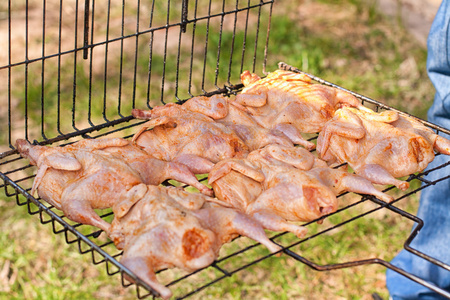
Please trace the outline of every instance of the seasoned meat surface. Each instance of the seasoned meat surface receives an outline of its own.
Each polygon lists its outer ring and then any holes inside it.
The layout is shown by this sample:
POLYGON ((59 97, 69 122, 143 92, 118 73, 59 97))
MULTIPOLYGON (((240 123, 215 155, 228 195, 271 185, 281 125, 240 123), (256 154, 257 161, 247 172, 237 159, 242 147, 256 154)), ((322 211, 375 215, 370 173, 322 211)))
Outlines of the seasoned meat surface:
POLYGON ((347 162, 354 170, 358 174, 368 179, 373 183, 384 184, 392 184, 403 190, 409 187, 408 182, 397 179, 398 178, 424 170, 429 163, 434 159, 434 149, 449 155, 450 141, 438 136, 431 130, 412 118, 400 115, 394 111, 387 111, 379 113, 374 112, 369 109, 342 108, 336 112, 334 117, 325 126, 323 130, 319 135, 317 143, 317 149, 321 158, 331 163, 342 163, 347 162))
POLYGON ((141 279, 157 291, 166 299, 172 295, 171 290, 159 283, 154 273, 164 268, 171 268, 176 267, 189 271, 193 271, 211 264, 218 256, 221 245, 240 235, 247 236, 265 245, 274 253, 281 249, 267 238, 261 225, 249 217, 232 209, 208 203, 204 205, 208 201, 216 201, 204 195, 189 193, 180 188, 157 186, 147 186, 143 184, 135 187, 122 197, 116 209, 114 220, 112 224, 111 237, 119 249, 123 249, 121 263, 131 270, 141 279))
POLYGON ((284 147, 277 145, 270 145, 262 149, 253 151, 244 159, 229 159, 216 164, 209 175, 209 182, 213 189, 217 198, 252 216, 267 229, 277 231, 291 231, 301 238, 305 233, 305 229, 286 221, 311 221, 319 218, 336 210, 338 205, 336 196, 345 191, 375 195, 381 199, 391 201, 392 197, 379 191, 367 180, 359 176, 328 167, 325 162, 318 159, 308 151, 299 147, 284 147))
POLYGON ((158 160, 150 156, 145 152, 133 145, 128 140, 117 138, 110 139, 86 139, 64 147, 34 146, 24 140, 17 140, 16 144, 19 152, 23 157, 29 159, 31 164, 37 166, 37 173, 31 191, 32 195, 37 190, 39 196, 50 204, 63 211, 66 216, 73 221, 96 226, 108 232, 109 224, 98 216, 93 209, 113 208, 120 195, 136 185, 142 183, 157 185, 170 178, 195 186, 204 193, 211 194, 211 190, 199 182, 196 178, 185 166, 158 160))
POLYGON ((241 79, 245 87, 240 94, 236 95, 236 102, 242 105, 248 109, 257 123, 266 128, 277 129, 283 132, 293 140, 301 139, 300 133, 316 133, 322 130, 325 123, 333 117, 335 110, 342 106, 347 106, 358 107, 362 105, 355 97, 348 93, 335 88, 330 87, 320 84, 314 84, 308 76, 288 71, 279 70, 269 73, 266 78, 261 78, 257 75, 245 70, 241 75, 241 79))
POLYGON ((168 104, 159 108, 155 108, 151 111, 134 110, 133 115, 140 118, 149 119, 134 136, 132 140, 141 147, 148 153, 156 158, 166 161, 174 161, 185 165, 193 172, 197 174, 208 173, 213 165, 219 161, 226 158, 237 157, 244 157, 248 152, 248 148, 238 136, 229 128, 199 113, 189 111, 176 104, 168 104))

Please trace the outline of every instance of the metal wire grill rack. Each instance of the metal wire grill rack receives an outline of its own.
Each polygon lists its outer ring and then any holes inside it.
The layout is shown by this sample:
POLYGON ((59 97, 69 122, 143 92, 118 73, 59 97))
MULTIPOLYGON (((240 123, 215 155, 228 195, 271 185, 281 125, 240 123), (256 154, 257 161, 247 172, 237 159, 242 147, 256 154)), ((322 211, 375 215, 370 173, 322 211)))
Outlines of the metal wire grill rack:
MULTIPOLYGON (((169 102, 180 102, 195 95, 228 94, 239 92, 239 74, 247 69, 260 74, 265 74, 273 1, 256 0, 240 1, 185 0, 161 2, 140 0, 117 3, 88 0, 76 0, 72 3, 47 0, 39 3, 29 0, 20 5, 8 0, 7 17, 2 32, 7 43, 7 50, 0 58, 0 77, 7 82, 1 97, 0 140, 0 173, 3 183, 0 187, 8 198, 14 199, 19 206, 26 206, 30 215, 38 215, 41 223, 51 226, 54 233, 63 236, 67 243, 77 245, 79 253, 90 255, 94 264, 104 264, 108 275, 119 274, 124 287, 132 285, 125 277, 135 280, 138 299, 158 294, 118 262, 121 254, 97 229, 71 222, 53 207, 29 194, 33 179, 33 168, 17 154, 13 144, 17 138, 24 138, 37 144, 57 146, 81 139, 115 135, 128 138, 141 122, 133 119, 130 114, 132 108, 149 108, 169 102)), ((284 239, 288 234, 283 233, 272 236, 272 240, 282 245, 284 254, 317 270, 322 271, 379 263, 449 298, 449 293, 378 258, 358 260, 322 265, 301 255, 301 245, 372 213, 384 209, 409 219, 417 225, 405 242, 405 248, 419 256, 449 271, 450 266, 409 246, 424 224, 420 219, 396 207, 395 203, 437 183, 425 180, 422 173, 411 175, 408 181, 422 182, 421 186, 402 194, 391 205, 367 195, 340 209, 328 218, 368 202, 372 203, 372 208, 331 226, 323 227, 304 239, 284 239)), ((236 273, 273 256, 272 254, 245 259, 258 244, 243 242, 208 267, 216 270, 216 276, 207 282, 200 282, 193 288, 182 293, 178 298, 186 298, 236 273)), ((179 286, 203 271, 199 270, 190 274, 171 276, 165 284, 170 287, 179 286)), ((377 109, 393 109, 371 99, 352 93, 363 102, 377 109)), ((426 125, 440 132, 450 134, 449 130, 424 121, 426 125)), ((342 88, 311 75, 318 82, 342 88)), ((450 170, 448 162, 428 172, 443 168, 450 170)), ((101 216, 108 221, 113 215, 107 211, 101 216)), ((285 64, 279 64, 283 68, 300 71, 285 64)), ((449 180, 450 175, 439 180, 449 180)))
POLYGON ((135 107, 143 108, 189 98, 194 95, 223 92, 232 85, 231 80, 239 80, 239 74, 245 69, 261 72, 265 61, 271 12, 273 1, 193 1, 143 2, 138 0, 119 3, 76 0, 75 5, 56 1, 44 1, 41 7, 32 1, 26 1, 25 7, 8 1, 8 15, 4 39, 8 41, 7 51, 1 57, 0 75, 7 81, 5 105, 8 109, 0 123, 6 134, 2 139, 12 148, 17 137, 50 143, 129 121, 131 109, 135 107))

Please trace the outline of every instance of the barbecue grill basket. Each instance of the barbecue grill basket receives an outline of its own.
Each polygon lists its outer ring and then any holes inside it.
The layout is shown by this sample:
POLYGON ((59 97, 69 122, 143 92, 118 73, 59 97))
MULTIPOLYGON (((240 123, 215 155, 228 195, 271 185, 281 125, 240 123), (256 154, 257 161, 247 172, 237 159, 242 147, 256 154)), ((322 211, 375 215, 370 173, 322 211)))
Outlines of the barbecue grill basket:
MULTIPOLYGON (((34 168, 17 154, 14 144, 16 139, 24 138, 35 144, 56 146, 71 143, 81 139, 109 136, 130 137, 142 121, 133 119, 130 112, 134 108, 150 108, 170 102, 182 102, 196 95, 235 94, 242 88, 239 77, 243 70, 249 70, 258 74, 266 74, 266 68, 273 1, 264 0, 232 1, 193 0, 143 1, 139 0, 119 2, 87 0, 75 0, 70 3, 50 0, 37 4, 30 0, 23 3, 8 1, 6 11, 7 17, 1 24, 6 27, 6 50, 0 55, 0 78, 7 84, 2 86, 0 113, 0 176, 4 182, 0 186, 8 198, 14 199, 19 206, 26 206, 30 215, 37 215, 41 223, 52 227, 54 233, 63 236, 67 243, 77 245, 79 253, 92 255, 92 263, 105 265, 107 274, 120 276, 123 286, 135 285, 139 299, 157 294, 120 263, 121 252, 96 229, 69 221, 56 209, 40 199, 30 195, 34 168), (126 281, 126 276, 134 280, 135 284, 126 281)), ((337 211, 330 218, 356 206, 370 203, 370 209, 329 226, 321 226, 305 239, 297 239, 285 233, 273 235, 271 239, 284 247, 282 254, 320 271, 346 268, 369 264, 378 264, 391 269, 449 298, 449 293, 379 258, 353 260, 321 265, 302 256, 301 245, 314 238, 321 238, 349 223, 381 210, 402 216, 417 224, 403 245, 407 250, 449 271, 450 266, 411 247, 411 243, 424 224, 421 219, 395 206, 397 202, 437 183, 424 180, 425 173, 411 175, 408 179, 415 187, 402 194, 392 188, 385 190, 395 192, 396 200, 388 204, 372 196, 364 196, 337 211)), ((215 277, 178 296, 182 298, 188 297, 223 279, 264 260, 271 258, 272 254, 249 258, 249 254, 257 245, 240 238, 229 247, 227 255, 223 255, 210 267, 216 270, 215 277)), ((180 286, 199 271, 190 274, 169 276, 168 287, 180 286)), ((365 104, 377 110, 394 109, 358 94, 351 92, 365 104)), ((437 132, 450 134, 450 130, 422 121, 437 132)), ((316 82, 344 89, 311 75, 316 82)), ((281 62, 280 67, 298 72, 302 72, 281 62)), ((427 172, 443 168, 450 171, 449 162, 427 172)), ((110 220, 112 213, 106 210, 101 217, 110 220)), ((315 221, 304 225, 312 228, 315 221)), ((439 180, 448 180, 450 175, 439 180)))

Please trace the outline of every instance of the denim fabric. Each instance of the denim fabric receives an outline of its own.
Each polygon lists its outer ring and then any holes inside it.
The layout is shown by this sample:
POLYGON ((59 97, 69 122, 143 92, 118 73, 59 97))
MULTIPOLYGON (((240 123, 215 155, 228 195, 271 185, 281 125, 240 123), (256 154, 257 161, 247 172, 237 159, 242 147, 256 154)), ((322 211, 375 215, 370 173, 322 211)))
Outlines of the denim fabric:
MULTIPOLYGON (((449 25, 450 19, 450 0, 443 0, 431 28, 428 38, 428 52, 427 69, 429 77, 435 88, 436 92, 434 102, 428 113, 428 120, 445 128, 450 129, 450 29, 449 25)), ((432 187, 424 189, 421 195, 419 208, 417 216, 424 221, 424 226, 411 245, 414 248, 428 255, 444 262, 450 265, 450 180, 444 180, 432 187)), ((434 284, 450 292, 450 272, 443 269, 403 249, 393 260, 392 264, 434 284)), ((406 299, 447 299, 397 273, 388 269, 386 273, 386 281, 389 292, 393 300, 406 299)), ((450 168, 448 167, 430 173, 425 179, 434 180, 450 175, 450 168)), ((440 155, 427 167, 429 169, 449 161, 450 157, 445 155, 440 155)), ((450 136, 442 134, 445 138, 450 138, 450 136)))

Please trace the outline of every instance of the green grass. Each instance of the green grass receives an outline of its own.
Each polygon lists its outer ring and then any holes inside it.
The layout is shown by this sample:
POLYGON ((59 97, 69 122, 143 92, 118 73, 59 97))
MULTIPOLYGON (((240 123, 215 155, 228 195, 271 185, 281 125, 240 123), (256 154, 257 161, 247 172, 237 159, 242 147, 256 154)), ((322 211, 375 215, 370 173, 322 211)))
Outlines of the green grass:
POLYGON ((310 73, 354 91, 422 118, 426 118, 426 111, 431 104, 433 98, 432 87, 426 75, 426 49, 416 43, 401 25, 387 19, 374 10, 373 1, 343 1, 321 1, 321 4, 299 6, 297 9, 294 4, 283 6, 281 14, 277 14, 276 6, 274 19, 271 32, 270 67, 275 69, 277 61, 286 59, 288 63, 310 73), (297 13, 301 15, 296 18, 287 16, 297 13), (306 25, 298 27, 298 22, 302 22, 306 25), (346 10, 341 9, 345 6, 346 10))
MULTIPOLYGON (((433 89, 426 76, 426 49, 417 43, 396 20, 390 21, 377 11, 373 1, 355 0, 323 0, 311 2, 278 1, 274 4, 268 54, 267 71, 275 70, 280 60, 341 86, 423 118, 432 101, 433 89)), ((40 225, 37 216, 29 216, 25 207, 18 207, 11 198, 1 198, 0 203, 0 244, 0 299, 135 299, 134 288, 122 288, 119 275, 107 276, 104 264, 92 265, 90 254, 78 255, 77 245, 64 243, 64 236, 52 234, 51 225, 40 225)), ((283 255, 263 260, 259 263, 222 280, 193 296, 193 299, 349 299, 371 299, 370 294, 376 292, 388 299, 384 279, 385 268, 376 264, 330 271, 318 272, 289 257, 283 255)), ((401 249, 413 223, 383 208, 296 246, 292 250, 317 264, 324 265, 375 257, 389 260, 401 249)), ((105 65, 94 67, 91 90, 89 86, 89 61, 80 60, 77 66, 76 95, 76 122, 84 126, 89 112, 82 109, 89 106, 89 94, 91 103, 90 114, 99 123, 103 117, 113 118, 118 114, 117 99, 120 82, 118 60, 107 67, 107 83, 103 82, 105 65), (105 83, 109 93, 103 95, 105 83)), ((159 76, 152 81, 149 93, 147 92, 148 52, 148 40, 140 38, 139 51, 137 73, 138 83, 134 99, 131 89, 135 77, 127 62, 134 59, 134 53, 125 53, 121 85, 124 91, 121 112, 127 116, 135 100, 138 107, 157 104, 161 96, 159 76)), ((45 71, 45 130, 52 135, 57 135, 56 119, 58 92, 61 99, 62 131, 73 131, 71 122, 73 89, 73 80, 62 80, 59 92, 53 81, 59 75, 49 59, 45 71)), ((219 42, 221 46, 218 74, 219 85, 225 84, 228 79, 228 64, 222 64, 230 59, 233 31, 225 30, 222 37, 209 33, 206 66, 208 73, 215 75, 219 42)), ((322 224, 311 224, 308 228, 311 235, 376 207, 370 203, 362 204, 329 218, 322 224)), ((209 268, 173 287, 175 294, 182 295, 222 274, 216 270, 209 268)), ((153 57, 152 72, 159 75, 165 70, 167 82, 174 82, 177 52, 169 51, 164 70, 162 64, 164 57, 156 52, 153 57)), ((269 253, 260 245, 235 259, 225 261, 221 267, 232 270, 269 253)), ((183 48, 180 69, 181 77, 190 67, 189 56, 194 55, 196 70, 203 68, 203 45, 200 41, 192 55, 189 47, 183 48)), ((21 100, 17 107, 20 116, 27 108, 34 131, 40 131, 41 101, 30 101, 26 104, 21 100)), ((39 73, 33 71, 28 83, 28 99, 40 99, 42 87, 39 73)), ((187 78, 183 78, 179 91, 179 98, 188 98, 187 88, 194 94, 201 94, 200 79, 194 73, 191 88, 187 84, 187 78)), ((233 61, 238 63, 244 40, 244 32, 236 32, 233 61)), ((417 195, 406 198, 396 205, 412 213, 417 209, 417 195)), ((246 239, 241 238, 224 247, 223 254, 253 244, 246 239)), ((73 61, 64 59, 61 76, 69 79, 74 70, 73 61)), ((199 40, 206 40, 206 23, 199 22, 195 32, 199 40)), ((166 101, 175 101, 173 85, 167 84, 162 96, 169 95, 166 101)), ((288 234, 276 240, 285 246, 298 240, 288 234)), ((160 276, 165 280, 184 273, 171 269, 160 276)), ((254 32, 248 34, 246 47, 252 48, 255 40, 254 32)), ((251 50, 246 53, 244 68, 251 68, 251 50)), ((258 52, 264 47, 265 34, 259 34, 258 52)), ((207 78, 206 87, 214 87, 214 76, 207 78)), ((239 72, 231 70, 232 81, 238 80, 239 72)), ((23 99, 23 91, 19 90, 12 96, 23 99)), ((154 23, 162 23, 165 18, 159 17, 154 23)), ((2 144, 6 143, 6 135, 2 133, 2 144)), ((342 203, 355 200, 344 197, 342 203)), ((81 227, 82 232, 91 230, 81 227)), ((160 11, 167 8, 161 4, 160 11)), ((193 30, 189 26, 187 35, 193 30)))

